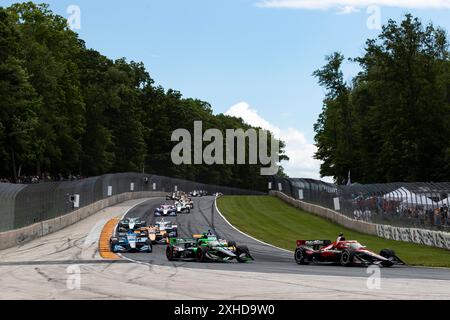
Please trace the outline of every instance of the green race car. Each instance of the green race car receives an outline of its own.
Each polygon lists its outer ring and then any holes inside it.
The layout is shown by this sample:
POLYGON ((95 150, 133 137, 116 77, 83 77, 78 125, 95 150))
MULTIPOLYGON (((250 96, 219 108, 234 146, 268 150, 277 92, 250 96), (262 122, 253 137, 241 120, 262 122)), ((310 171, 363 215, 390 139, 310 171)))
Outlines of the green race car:
POLYGON ((237 246, 235 242, 218 239, 219 238, 209 232, 202 235, 195 235, 191 238, 170 238, 166 250, 166 256, 169 261, 181 259, 184 260, 195 260, 199 262, 212 261, 229 261, 235 259, 239 262, 243 263, 254 259, 250 254, 249 249, 245 246, 237 246))

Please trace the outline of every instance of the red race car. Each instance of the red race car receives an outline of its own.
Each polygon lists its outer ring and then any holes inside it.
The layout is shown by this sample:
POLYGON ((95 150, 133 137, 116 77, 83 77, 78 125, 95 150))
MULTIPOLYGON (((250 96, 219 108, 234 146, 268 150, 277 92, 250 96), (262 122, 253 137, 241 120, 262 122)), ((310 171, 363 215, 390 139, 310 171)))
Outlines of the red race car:
POLYGON ((339 264, 345 266, 357 266, 380 265, 384 267, 390 267, 397 264, 405 264, 401 259, 396 256, 394 251, 389 249, 383 249, 377 254, 369 250, 357 241, 340 241, 332 242, 329 240, 297 240, 297 246, 294 257, 297 263, 303 265, 311 263, 334 264, 339 264))

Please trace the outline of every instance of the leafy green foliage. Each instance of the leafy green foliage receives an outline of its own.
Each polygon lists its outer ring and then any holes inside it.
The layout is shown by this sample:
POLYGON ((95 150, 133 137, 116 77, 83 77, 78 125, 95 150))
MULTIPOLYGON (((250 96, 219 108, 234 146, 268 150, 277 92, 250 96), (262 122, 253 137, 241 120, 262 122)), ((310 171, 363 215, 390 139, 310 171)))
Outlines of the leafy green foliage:
MULTIPOLYGON (((173 165, 171 159, 171 151, 176 142, 171 142, 171 136, 174 129, 185 128, 192 133, 194 121, 203 121, 204 130, 215 127, 225 133, 226 129, 251 128, 240 119, 223 115, 214 115, 210 104, 204 101, 184 98, 180 92, 156 86, 142 63, 128 62, 124 58, 114 61, 91 49, 87 49, 83 41, 68 28, 66 19, 51 12, 46 4, 39 5, 30 2, 11 5, 7 8, 0 8, 0 157, 1 164, 0 176, 7 176, 17 179, 18 173, 38 175, 44 172, 51 174, 80 174, 86 176, 98 175, 111 172, 141 171, 195 180, 202 182, 259 189, 265 189, 266 180, 260 176, 260 165, 227 166, 223 165, 173 165)), ((287 159, 281 142, 280 159, 287 159)))
POLYGON ((337 183, 344 182, 350 169, 353 182, 368 183, 402 181, 448 181, 450 177, 450 169, 448 165, 450 144, 450 90, 448 42, 445 31, 430 24, 425 26, 410 15, 406 15, 404 20, 399 24, 391 20, 383 28, 378 38, 366 41, 365 55, 351 60, 360 64, 362 70, 350 85, 344 82, 341 67, 344 57, 337 53, 327 57, 328 63, 314 74, 327 91, 323 111, 315 126, 317 148, 316 158, 322 160, 321 174, 334 177, 337 183))

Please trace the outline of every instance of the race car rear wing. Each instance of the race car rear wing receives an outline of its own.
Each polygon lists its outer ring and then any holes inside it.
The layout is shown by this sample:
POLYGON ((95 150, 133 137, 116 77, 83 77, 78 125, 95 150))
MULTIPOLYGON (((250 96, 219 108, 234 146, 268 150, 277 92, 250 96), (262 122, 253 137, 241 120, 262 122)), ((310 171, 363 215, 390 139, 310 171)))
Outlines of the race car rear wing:
POLYGON ((296 245, 298 246, 296 247, 305 246, 311 247, 315 250, 317 250, 321 247, 326 246, 331 244, 333 242, 330 240, 297 240, 296 245))
POLYGON ((195 238, 168 238, 167 240, 168 244, 175 245, 192 244, 196 244, 197 242, 195 238))

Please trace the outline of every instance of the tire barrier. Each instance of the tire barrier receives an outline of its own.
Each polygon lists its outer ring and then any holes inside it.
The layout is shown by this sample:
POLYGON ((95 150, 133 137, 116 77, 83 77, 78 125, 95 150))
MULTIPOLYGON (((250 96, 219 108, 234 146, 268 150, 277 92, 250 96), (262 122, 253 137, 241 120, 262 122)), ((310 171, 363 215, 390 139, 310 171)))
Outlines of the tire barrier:
POLYGON ((377 236, 388 239, 399 241, 410 242, 425 245, 446 249, 450 250, 450 233, 422 229, 412 228, 405 228, 386 225, 377 225, 377 236))

